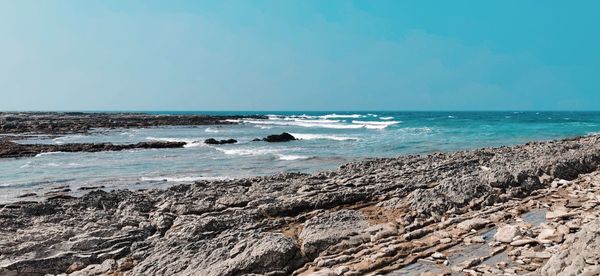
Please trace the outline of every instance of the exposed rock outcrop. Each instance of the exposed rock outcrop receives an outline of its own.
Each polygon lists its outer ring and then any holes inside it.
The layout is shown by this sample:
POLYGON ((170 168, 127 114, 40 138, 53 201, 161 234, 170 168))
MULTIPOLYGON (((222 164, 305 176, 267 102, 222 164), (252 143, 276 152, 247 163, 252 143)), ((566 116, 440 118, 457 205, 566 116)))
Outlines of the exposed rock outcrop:
POLYGON ((154 149, 177 148, 181 148, 185 146, 186 142, 163 142, 159 141, 147 142, 142 142, 134 144, 122 144, 100 143, 82 143, 62 144, 58 145, 54 144, 20 144, 5 140, 0 142, 0 158, 8 158, 31 157, 41 153, 56 152, 89 152, 112 151, 118 151, 136 149, 154 149))
POLYGON ((86 133, 93 128, 133 128, 163 126, 202 125, 236 124, 235 120, 247 118, 260 119, 267 119, 267 117, 259 115, 237 116, 182 115, 159 115, 139 113, 98 113, 76 112, 0 112, 0 133, 5 134, 19 134, 26 133, 49 134, 63 134, 86 133))

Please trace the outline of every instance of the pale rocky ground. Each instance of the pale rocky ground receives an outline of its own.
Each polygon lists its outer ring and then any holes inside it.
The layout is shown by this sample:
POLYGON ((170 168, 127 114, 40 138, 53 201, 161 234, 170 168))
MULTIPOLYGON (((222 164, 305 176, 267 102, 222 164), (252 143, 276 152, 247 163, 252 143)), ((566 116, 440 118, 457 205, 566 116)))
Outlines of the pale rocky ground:
POLYGON ((0 205, 0 275, 33 275, 56 274, 89 275, 437 275, 599 275, 600 269, 600 136, 566 140, 426 156, 409 156, 352 163, 342 166, 338 170, 318 173, 314 175, 292 174, 175 186, 167 190, 93 192, 76 199, 58 197, 44 202, 25 202, 0 205))

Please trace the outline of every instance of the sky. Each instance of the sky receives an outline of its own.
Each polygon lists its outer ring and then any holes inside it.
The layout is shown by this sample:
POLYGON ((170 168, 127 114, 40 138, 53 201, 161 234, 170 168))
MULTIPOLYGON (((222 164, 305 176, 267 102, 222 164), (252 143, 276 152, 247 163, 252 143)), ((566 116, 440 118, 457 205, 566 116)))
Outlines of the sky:
POLYGON ((494 1, 419 1, 257 0, 184 1, 120 0, 112 1, 0 0, 0 110, 288 110, 600 110, 600 1, 536 1, 516 0, 494 1))

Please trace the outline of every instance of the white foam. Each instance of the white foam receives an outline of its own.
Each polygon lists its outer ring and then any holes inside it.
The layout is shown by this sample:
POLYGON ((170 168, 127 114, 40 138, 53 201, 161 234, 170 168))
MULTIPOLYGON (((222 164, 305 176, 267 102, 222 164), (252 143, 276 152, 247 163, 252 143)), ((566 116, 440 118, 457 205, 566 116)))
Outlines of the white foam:
POLYGON ((214 128, 209 127, 205 129, 205 132, 214 133, 218 133, 219 131, 218 129, 214 129, 214 128))
POLYGON ((293 136, 298 139, 305 140, 333 140, 338 141, 355 140, 359 140, 358 138, 345 136, 328 135, 322 134, 315 134, 295 133, 289 133, 293 136))
POLYGON ((367 129, 384 129, 391 125, 399 124, 401 122, 397 121, 384 121, 386 122, 378 121, 363 121, 353 120, 352 123, 356 125, 360 125, 367 129))
POLYGON ((273 149, 247 149, 249 148, 243 149, 245 148, 239 149, 229 149, 219 148, 215 147, 215 149, 222 152, 227 155, 253 156, 260 155, 274 154, 279 152, 279 150, 273 149))
POLYGON ((359 114, 354 114, 346 115, 338 114, 332 113, 334 114, 329 114, 321 116, 318 117, 324 119, 335 118, 361 118, 366 116, 359 114))
POLYGON ((144 181, 153 182, 157 181, 176 182, 192 182, 204 180, 208 181, 223 180, 228 180, 233 178, 221 176, 168 176, 162 177, 158 176, 160 177, 142 177, 141 176, 140 181, 144 181))
POLYGON ((310 158, 308 156, 296 155, 290 155, 278 154, 279 159, 282 160, 287 161, 302 160, 310 158))
POLYGON ((186 143, 183 148, 190 148, 194 147, 207 146, 201 140, 203 139, 193 139, 173 138, 162 138, 150 137, 146 137, 147 140, 157 141, 174 142, 182 142, 186 143))
POLYGON ((339 123, 341 121, 339 120, 333 120, 325 119, 315 120, 299 119, 295 119, 294 117, 293 121, 299 122, 310 123, 327 124, 339 123))
POLYGON ((433 129, 432 129, 428 127, 418 127, 416 128, 412 127, 410 128, 402 128, 397 131, 399 131, 409 135, 416 135, 429 134, 433 132, 433 129))
POLYGON ((390 116, 388 117, 380 117, 381 120, 392 120, 395 118, 390 116))
POLYGON ((387 125, 385 126, 398 124, 401 122, 399 121, 365 121, 353 120, 352 123, 355 124, 375 125, 387 125))
POLYGON ((338 123, 332 123, 320 121, 314 121, 309 120, 301 121, 283 121, 261 120, 245 120, 242 122, 258 125, 265 125, 288 126, 295 126, 311 128, 318 127, 322 128, 341 129, 355 129, 364 127, 365 126, 359 125, 346 124, 338 123))
POLYGON ((40 153, 34 156, 36 157, 40 157, 50 155, 62 154, 66 152, 56 151, 54 152, 48 152, 40 153))
POLYGON ((363 126, 367 129, 384 129, 388 127, 388 125, 376 125, 371 124, 367 125, 365 125, 363 126))

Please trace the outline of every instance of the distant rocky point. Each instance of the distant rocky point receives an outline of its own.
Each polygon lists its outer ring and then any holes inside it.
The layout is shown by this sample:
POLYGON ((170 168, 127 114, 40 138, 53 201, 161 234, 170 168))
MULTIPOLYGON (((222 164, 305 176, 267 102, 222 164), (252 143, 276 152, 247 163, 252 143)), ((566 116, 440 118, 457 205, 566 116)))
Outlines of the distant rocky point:
POLYGON ((142 142, 134 144, 122 144, 100 143, 76 143, 56 145, 54 144, 20 144, 6 140, 0 140, 0 158, 8 158, 31 157, 42 153, 59 152, 89 152, 112 151, 118 151, 134 149, 154 149, 177 148, 181 148, 185 146, 186 142, 163 142, 159 141, 147 142, 142 142))
POLYGON ((182 126, 232 124, 237 124, 235 120, 250 118, 255 119, 268 119, 268 117, 260 115, 228 116, 190 115, 165 115, 138 113, 97 113, 75 112, 0 112, 0 134, 22 134, 26 133, 33 134, 64 134, 87 133, 90 129, 97 128, 136 128, 162 126, 182 126))

